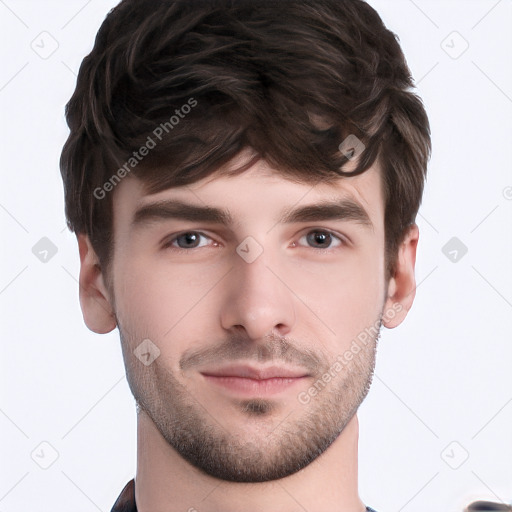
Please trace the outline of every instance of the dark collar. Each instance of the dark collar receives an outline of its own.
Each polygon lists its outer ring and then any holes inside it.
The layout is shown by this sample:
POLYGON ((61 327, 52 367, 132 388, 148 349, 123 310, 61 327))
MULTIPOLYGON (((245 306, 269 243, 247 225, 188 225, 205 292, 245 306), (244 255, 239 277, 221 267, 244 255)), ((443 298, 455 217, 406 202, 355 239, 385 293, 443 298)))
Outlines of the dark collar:
POLYGON ((135 501, 135 487, 134 478, 126 484, 110 512, 137 512, 137 509, 135 501))
MULTIPOLYGON (((128 482, 122 491, 110 512, 137 512, 135 500, 135 487, 134 478, 128 482)), ((374 510, 367 506, 367 512, 375 512, 374 510)))

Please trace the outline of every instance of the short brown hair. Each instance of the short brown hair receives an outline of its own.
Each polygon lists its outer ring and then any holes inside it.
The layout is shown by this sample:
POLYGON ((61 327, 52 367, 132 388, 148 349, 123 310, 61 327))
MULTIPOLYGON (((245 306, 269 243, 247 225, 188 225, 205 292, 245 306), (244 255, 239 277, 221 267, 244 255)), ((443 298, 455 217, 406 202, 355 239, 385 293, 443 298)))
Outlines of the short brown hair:
POLYGON ((75 91, 65 109, 70 134, 61 154, 61 172, 64 183, 67 224, 72 231, 89 235, 104 272, 108 272, 113 248, 112 193, 108 193, 128 171, 142 180, 148 193, 193 183, 217 171, 243 149, 250 148, 287 178, 308 184, 362 173, 379 157, 385 201, 386 262, 389 277, 393 274, 397 249, 408 226, 414 222, 421 200, 431 148, 429 122, 421 101, 412 91, 412 78, 396 36, 385 27, 377 12, 361 0, 124 0, 108 14, 97 35, 92 52, 82 61, 75 91), (355 135, 365 146, 352 173, 342 170, 351 156, 338 148, 348 135, 355 135), (143 159, 131 160, 142 146, 150 146, 149 138, 155 143, 143 159))

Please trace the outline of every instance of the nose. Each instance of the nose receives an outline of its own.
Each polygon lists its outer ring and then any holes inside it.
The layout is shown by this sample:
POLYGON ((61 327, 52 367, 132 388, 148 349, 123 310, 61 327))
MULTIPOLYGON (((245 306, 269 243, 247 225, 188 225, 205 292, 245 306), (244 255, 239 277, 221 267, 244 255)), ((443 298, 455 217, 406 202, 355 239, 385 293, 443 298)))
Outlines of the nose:
POLYGON ((237 255, 234 259, 234 267, 227 277, 229 281, 221 308, 221 323, 223 328, 227 330, 239 330, 243 328, 250 339, 255 340, 261 339, 270 334, 285 336, 293 329, 296 319, 294 299, 294 294, 287 286, 285 274, 282 270, 282 266, 270 260, 265 250, 255 261, 249 263, 237 255))

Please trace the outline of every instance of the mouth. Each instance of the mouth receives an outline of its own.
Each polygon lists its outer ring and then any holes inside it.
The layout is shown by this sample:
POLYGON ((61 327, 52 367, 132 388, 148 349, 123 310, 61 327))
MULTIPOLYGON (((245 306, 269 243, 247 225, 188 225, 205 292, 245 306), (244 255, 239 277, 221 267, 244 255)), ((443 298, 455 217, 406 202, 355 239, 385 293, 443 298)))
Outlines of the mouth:
POLYGON ((272 395, 284 392, 292 389, 309 377, 309 374, 303 370, 276 366, 257 368, 246 365, 238 365, 206 370, 200 372, 206 381, 229 392, 247 397, 258 397, 272 395))

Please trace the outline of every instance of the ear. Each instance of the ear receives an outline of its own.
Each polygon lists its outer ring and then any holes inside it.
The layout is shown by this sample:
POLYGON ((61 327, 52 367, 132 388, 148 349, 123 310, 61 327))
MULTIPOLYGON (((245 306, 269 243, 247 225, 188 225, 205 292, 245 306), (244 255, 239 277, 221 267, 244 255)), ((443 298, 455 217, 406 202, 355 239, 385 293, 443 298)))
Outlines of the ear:
POLYGON ((85 324, 92 331, 101 334, 110 332, 116 327, 116 323, 109 293, 105 284, 98 258, 91 244, 89 237, 84 234, 78 234, 77 237, 81 263, 79 281, 79 298, 85 324))
POLYGON ((414 300, 416 289, 416 284, 414 272, 416 257, 416 251, 419 238, 419 230, 417 225, 413 224, 408 229, 398 251, 395 273, 389 280, 387 294, 382 321, 384 326, 388 328, 393 328, 402 323, 411 307, 414 300))

